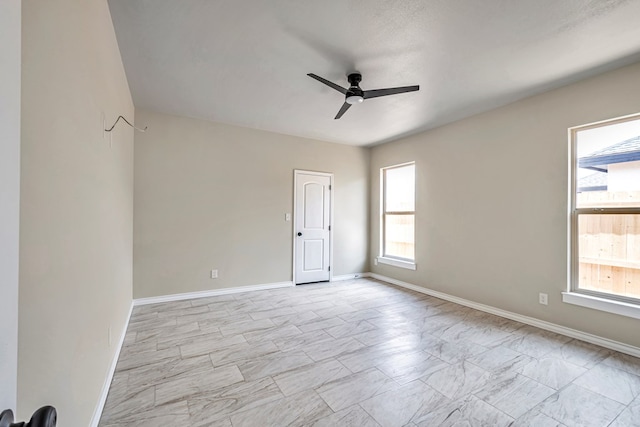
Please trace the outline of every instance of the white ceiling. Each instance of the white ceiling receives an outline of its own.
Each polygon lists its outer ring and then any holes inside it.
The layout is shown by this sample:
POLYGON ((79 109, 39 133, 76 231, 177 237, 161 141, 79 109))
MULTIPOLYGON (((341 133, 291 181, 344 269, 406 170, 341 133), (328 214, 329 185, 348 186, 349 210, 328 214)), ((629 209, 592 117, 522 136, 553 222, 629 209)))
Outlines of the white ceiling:
POLYGON ((422 131, 614 68, 640 60, 640 0, 242 0, 108 0, 135 106, 156 111, 353 145, 372 145, 422 131), (372 99, 351 108, 340 120, 333 120, 345 97, 305 75, 312 72, 347 87, 346 73, 356 70, 361 72, 363 90, 420 84, 419 92, 372 99))

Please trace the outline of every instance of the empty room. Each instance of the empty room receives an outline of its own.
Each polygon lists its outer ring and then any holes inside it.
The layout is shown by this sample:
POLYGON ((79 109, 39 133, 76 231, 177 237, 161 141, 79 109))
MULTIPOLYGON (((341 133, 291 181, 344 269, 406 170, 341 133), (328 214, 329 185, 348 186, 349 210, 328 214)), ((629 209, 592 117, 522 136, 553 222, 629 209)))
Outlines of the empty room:
POLYGON ((284 0, 3 0, 0 6, 0 427, 31 420, 31 426, 99 427, 148 426, 240 427, 247 426, 640 426, 640 1, 327 0, 320 2, 284 0))

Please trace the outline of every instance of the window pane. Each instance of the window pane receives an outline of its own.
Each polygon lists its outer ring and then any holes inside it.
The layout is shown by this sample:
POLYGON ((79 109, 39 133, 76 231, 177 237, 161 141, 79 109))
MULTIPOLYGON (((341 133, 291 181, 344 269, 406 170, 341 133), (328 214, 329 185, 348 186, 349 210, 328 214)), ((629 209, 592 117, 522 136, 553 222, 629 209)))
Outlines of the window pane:
POLYGON ((581 214, 578 218, 579 289, 589 290, 614 294, 627 297, 640 298, 640 214, 581 214))
POLYGON ((385 211, 398 212, 413 212, 415 209, 415 164, 406 166, 388 169, 385 170, 385 190, 386 198, 385 211))
POLYGON ((576 180, 576 208, 599 207, 640 207, 640 119, 629 121, 578 131, 576 135, 576 155, 577 160, 576 180))
POLYGON ((414 229, 415 215, 395 215, 385 214, 385 234, 384 238, 385 244, 385 255, 414 260, 414 229))

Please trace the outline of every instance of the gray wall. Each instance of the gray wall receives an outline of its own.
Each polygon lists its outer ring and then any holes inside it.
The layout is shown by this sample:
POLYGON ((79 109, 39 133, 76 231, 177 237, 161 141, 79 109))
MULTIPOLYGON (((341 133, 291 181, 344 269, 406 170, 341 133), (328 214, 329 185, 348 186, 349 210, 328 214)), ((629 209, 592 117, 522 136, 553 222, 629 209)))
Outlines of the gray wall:
POLYGON ((18 280, 19 228, 20 152, 20 119, 21 25, 21 0, 3 0, 0 4, 0 300, 2 304, 0 311, 0 411, 9 408, 16 410, 17 354, 18 326, 18 280))
POLYGON ((640 347, 638 320, 562 303, 561 292, 567 290, 567 242, 568 128, 574 126, 638 112, 640 105, 637 89, 640 85, 640 63, 537 96, 427 132, 373 148, 371 163, 371 261, 379 252, 379 168, 415 159, 417 171, 416 256, 417 272, 384 265, 371 266, 373 272, 459 297, 590 333, 640 347), (538 305, 538 292, 549 293, 549 306, 538 305))
POLYGON ((367 272, 368 230, 368 188, 369 150, 203 121, 138 110, 136 114, 137 123, 150 127, 146 133, 137 133, 135 139, 134 298, 288 281, 292 280, 292 222, 285 222, 285 212, 293 213, 293 169, 302 169, 335 173, 334 275, 367 272), (210 269, 219 269, 219 279, 210 279, 210 269))
POLYGON ((119 113, 133 119, 134 110, 106 1, 46 0, 22 0, 23 60, 20 245, 18 419, 27 419, 35 409, 46 404, 54 405, 59 411, 59 425, 85 427, 89 425, 125 323, 132 299, 133 172, 133 130, 126 126, 117 126, 111 143, 103 138, 102 112, 112 124, 119 113))

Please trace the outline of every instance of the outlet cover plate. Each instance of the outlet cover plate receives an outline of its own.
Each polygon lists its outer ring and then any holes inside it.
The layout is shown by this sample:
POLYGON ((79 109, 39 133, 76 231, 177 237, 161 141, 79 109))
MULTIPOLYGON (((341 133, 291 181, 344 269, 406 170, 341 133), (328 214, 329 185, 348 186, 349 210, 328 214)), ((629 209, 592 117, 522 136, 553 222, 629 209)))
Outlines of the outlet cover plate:
POLYGON ((539 303, 543 305, 548 305, 548 294, 544 293, 540 293, 539 296, 539 303))

